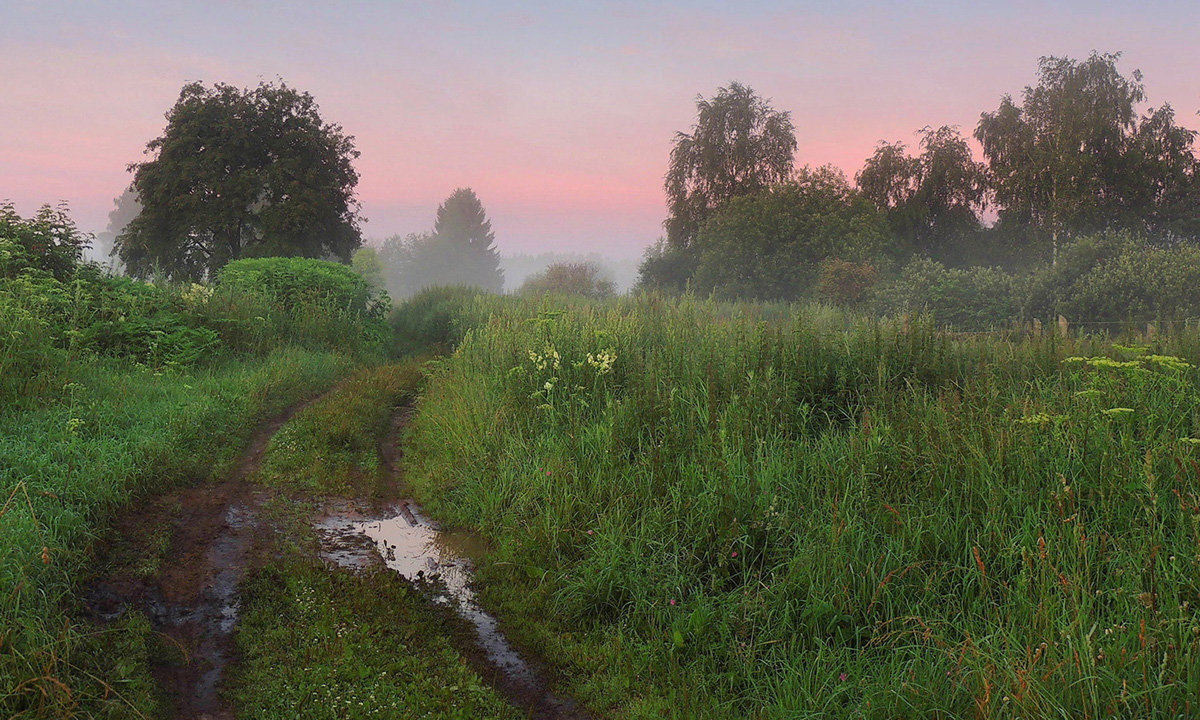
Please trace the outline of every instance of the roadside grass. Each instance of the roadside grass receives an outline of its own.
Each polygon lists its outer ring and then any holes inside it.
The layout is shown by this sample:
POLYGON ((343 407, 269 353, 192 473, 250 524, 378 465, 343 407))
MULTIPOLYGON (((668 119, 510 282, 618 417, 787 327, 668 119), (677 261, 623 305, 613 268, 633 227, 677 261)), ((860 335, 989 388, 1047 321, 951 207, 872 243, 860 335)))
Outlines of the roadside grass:
POLYGON ((478 528, 497 550, 482 567, 483 598, 514 636, 555 662, 576 697, 615 716, 635 718, 1184 717, 1200 712, 1200 375, 1200 335, 1192 331, 1156 337, 1142 346, 1095 336, 951 335, 925 324, 870 321, 822 308, 733 305, 644 297, 596 306, 555 309, 544 302, 510 301, 468 332, 452 357, 435 364, 409 435, 405 476, 426 508, 449 523, 478 528))
POLYGON ((281 428, 271 440, 261 466, 252 479, 265 484, 308 490, 327 495, 370 496, 381 493, 382 469, 379 463, 380 442, 387 434, 397 407, 416 396, 422 374, 417 360, 403 363, 381 365, 357 372, 324 397, 299 413, 281 428))
POLYGON ((358 493, 362 499, 383 493, 379 451, 398 406, 416 393, 422 377, 416 360, 361 370, 286 423, 268 446, 259 478, 283 490, 264 510, 275 532, 260 548, 263 566, 242 586, 243 613, 236 632, 240 660, 231 683, 231 695, 242 716, 264 719, 321 718, 352 720, 371 718, 430 718, 435 720, 514 719, 522 716, 478 676, 454 648, 450 638, 458 630, 446 611, 435 608, 421 591, 381 565, 355 572, 328 565, 319 558, 319 541, 309 523, 319 497, 358 493))
MULTIPOLYGON (((252 359, 229 359, 194 369, 147 369, 123 361, 95 358, 75 366, 57 401, 0 411, 0 613, 0 716, 33 718, 104 717, 120 718, 153 715, 156 702, 144 660, 155 644, 149 624, 135 615, 103 629, 73 620, 84 612, 77 594, 94 558, 94 546, 115 512, 136 498, 220 475, 230 468, 256 425, 294 403, 330 387, 355 361, 333 353, 290 348, 252 359)), ((144 572, 154 573, 156 558, 147 555, 144 572)))

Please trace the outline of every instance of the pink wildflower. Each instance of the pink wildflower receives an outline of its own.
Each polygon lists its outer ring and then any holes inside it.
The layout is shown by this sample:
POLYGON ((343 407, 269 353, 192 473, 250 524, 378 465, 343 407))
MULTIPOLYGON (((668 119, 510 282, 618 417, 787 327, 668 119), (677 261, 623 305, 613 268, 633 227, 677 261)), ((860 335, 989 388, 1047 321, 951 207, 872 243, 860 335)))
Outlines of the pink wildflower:
POLYGON ((844 672, 839 675, 839 680, 843 682, 847 680, 848 675, 844 672))
POLYGON ((732 552, 732 557, 735 558, 738 556, 738 553, 735 551, 732 552))
POLYGON ((672 598, 669 602, 670 605, 672 606, 676 605, 676 601, 673 599, 672 598))

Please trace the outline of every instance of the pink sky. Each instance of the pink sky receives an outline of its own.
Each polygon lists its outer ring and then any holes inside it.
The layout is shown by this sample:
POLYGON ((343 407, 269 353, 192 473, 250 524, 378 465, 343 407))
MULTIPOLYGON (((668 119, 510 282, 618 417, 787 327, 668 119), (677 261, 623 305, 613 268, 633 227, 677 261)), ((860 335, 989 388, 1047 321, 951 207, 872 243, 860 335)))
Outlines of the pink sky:
POLYGON ((183 83, 198 80, 246 86, 278 77, 315 95, 324 116, 356 137, 365 235, 374 238, 429 229, 437 204, 458 186, 471 186, 485 203, 503 253, 563 250, 634 256, 660 235, 665 209, 661 184, 673 135, 694 123, 694 99, 736 79, 794 115, 799 164, 835 164, 852 176, 880 139, 913 141, 913 132, 926 125, 957 124, 969 135, 981 113, 1034 80, 1038 56, 1123 51, 1122 71, 1143 70, 1150 104, 1172 103, 1182 123, 1197 130, 1200 5, 1188 2, 1138 3, 988 3, 986 11, 956 3, 839 3, 834 11, 816 3, 748 2, 527 3, 407 2, 290 3, 262 2, 172 4, 124 1, 96 5, 0 1, 0 194, 28 215, 44 202, 66 201, 82 229, 101 231, 114 199, 130 181, 125 165, 141 160, 145 143, 158 135, 183 83))

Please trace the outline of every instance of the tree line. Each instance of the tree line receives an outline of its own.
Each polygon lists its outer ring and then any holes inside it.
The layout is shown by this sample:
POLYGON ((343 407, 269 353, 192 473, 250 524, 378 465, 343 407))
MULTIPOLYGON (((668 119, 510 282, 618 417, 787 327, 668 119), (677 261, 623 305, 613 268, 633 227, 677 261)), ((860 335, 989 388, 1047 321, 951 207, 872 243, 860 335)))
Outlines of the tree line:
POLYGON ((983 153, 979 160, 958 127, 924 127, 913 150, 901 142, 882 142, 851 181, 838 168, 795 167, 796 136, 789 112, 777 110, 740 82, 721 88, 712 99, 697 99, 697 120, 691 131, 676 136, 664 185, 668 199, 667 235, 648 251, 641 268, 641 286, 676 291, 686 288, 732 298, 791 299, 814 296, 837 300, 862 296, 861 287, 899 276, 912 261, 932 262, 943 272, 988 267, 1027 275, 1058 267, 1064 257, 1077 266, 1088 252, 1066 250, 1088 237, 1092 260, 1111 260, 1135 247, 1144 252, 1195 247, 1200 239, 1200 164, 1194 152, 1195 132, 1178 124, 1170 104, 1139 110, 1146 99, 1140 71, 1125 77, 1117 68, 1119 54, 1092 53, 1086 60, 1041 57, 1036 84, 1025 88, 1019 99, 1005 94, 995 110, 982 112, 973 133, 983 153))

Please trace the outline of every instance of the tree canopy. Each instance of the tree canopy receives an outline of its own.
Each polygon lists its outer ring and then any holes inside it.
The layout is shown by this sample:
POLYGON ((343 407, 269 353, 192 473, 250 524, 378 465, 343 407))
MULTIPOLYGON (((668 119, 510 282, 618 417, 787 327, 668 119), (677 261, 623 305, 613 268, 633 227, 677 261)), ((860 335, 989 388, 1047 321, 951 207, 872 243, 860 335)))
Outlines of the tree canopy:
POLYGON ((733 81, 728 87, 720 88, 711 101, 697 96, 697 121, 690 133, 677 132, 665 181, 670 215, 665 222, 668 244, 677 247, 687 247, 695 237, 703 221, 725 200, 759 191, 772 184, 785 181, 793 170, 796 141, 790 113, 775 110, 749 87, 733 81))
POLYGON ((967 142, 953 126, 942 126, 937 128, 927 127, 921 131, 920 154, 914 157, 907 154, 903 143, 882 143, 857 176, 856 182, 864 196, 887 213, 892 230, 909 249, 928 254, 942 256, 955 253, 958 244, 981 229, 978 213, 983 210, 988 187, 986 166, 976 161, 967 142))
POLYGON ((1062 236, 1128 228, 1168 235, 1195 231, 1182 215, 1188 210, 1195 216, 1196 160, 1190 149, 1196 133, 1175 125, 1172 109, 1167 104, 1140 118, 1137 107, 1146 99, 1139 70, 1125 78, 1116 67, 1120 54, 1093 54, 1083 61, 1047 56, 1039 60, 1038 85, 1025 88, 1020 105, 1009 96, 1003 97, 997 110, 983 113, 975 132, 988 161, 1001 222, 1021 225, 1048 244, 1055 258, 1062 236))
POLYGON ((131 166, 141 210, 116 239, 117 253, 131 273, 140 277, 159 269, 174 278, 203 279, 234 259, 252 256, 332 257, 346 262, 361 243, 359 206, 354 193, 359 176, 351 163, 358 155, 352 138, 339 125, 322 120, 313 97, 280 81, 245 90, 219 83, 209 88, 200 83, 185 84, 174 107, 166 115, 168 123, 162 135, 146 145, 152 159, 131 166))
POLYGON ((695 290, 729 298, 758 299, 793 299, 804 296, 815 283, 819 264, 828 257, 859 261, 875 259, 890 237, 884 216, 857 192, 838 169, 825 167, 812 170, 806 168, 798 172, 795 180, 726 202, 702 227, 694 243, 700 257, 693 281, 695 290))

